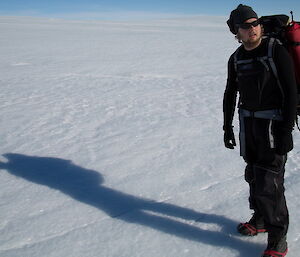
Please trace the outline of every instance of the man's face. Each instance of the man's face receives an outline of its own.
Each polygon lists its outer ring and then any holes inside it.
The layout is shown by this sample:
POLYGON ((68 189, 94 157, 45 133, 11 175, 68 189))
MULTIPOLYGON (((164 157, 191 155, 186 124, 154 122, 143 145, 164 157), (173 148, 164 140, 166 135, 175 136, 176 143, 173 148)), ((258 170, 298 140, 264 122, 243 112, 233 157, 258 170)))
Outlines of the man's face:
POLYGON ((261 39, 262 35, 262 30, 261 25, 257 23, 258 19, 254 18, 251 18, 247 20, 241 25, 240 26, 238 30, 238 37, 246 46, 249 45, 255 45, 259 43, 261 39))

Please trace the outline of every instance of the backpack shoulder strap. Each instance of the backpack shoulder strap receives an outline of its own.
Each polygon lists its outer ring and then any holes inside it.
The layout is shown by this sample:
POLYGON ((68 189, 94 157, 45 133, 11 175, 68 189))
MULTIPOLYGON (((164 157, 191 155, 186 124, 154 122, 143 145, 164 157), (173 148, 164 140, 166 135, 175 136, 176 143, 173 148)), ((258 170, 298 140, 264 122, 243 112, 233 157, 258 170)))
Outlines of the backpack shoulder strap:
POLYGON ((240 47, 234 52, 233 59, 235 72, 237 72, 237 57, 240 47))
POLYGON ((238 61, 239 63, 238 58, 238 54, 242 46, 240 46, 240 48, 239 46, 235 52, 234 53, 233 55, 234 67, 236 73, 238 69, 238 61))
POLYGON ((273 55, 274 57, 274 53, 275 45, 278 44, 282 45, 282 43, 278 40, 274 38, 270 38, 268 44, 268 55, 267 55, 270 66, 275 77, 280 90, 283 98, 283 104, 284 102, 284 92, 281 83, 279 79, 277 68, 274 62, 273 55))

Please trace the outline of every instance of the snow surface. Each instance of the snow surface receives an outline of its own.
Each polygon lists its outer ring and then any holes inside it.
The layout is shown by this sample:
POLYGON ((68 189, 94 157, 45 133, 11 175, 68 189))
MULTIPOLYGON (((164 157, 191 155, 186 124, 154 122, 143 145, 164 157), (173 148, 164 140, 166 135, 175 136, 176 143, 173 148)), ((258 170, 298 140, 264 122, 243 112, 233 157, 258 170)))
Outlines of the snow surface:
MULTIPOLYGON (((0 257, 144 257, 259 256, 266 246, 267 234, 251 238, 240 237, 235 230, 238 222, 247 220, 252 215, 248 207, 248 187, 243 178, 244 163, 239 156, 238 148, 232 151, 224 148, 222 129, 222 100, 226 79, 227 59, 238 45, 227 28, 223 17, 201 17, 148 21, 116 22, 84 21, 70 21, 28 18, 0 17, 0 86, 0 117, 1 121, 0 140, 0 189, 0 257)), ((286 173, 286 195, 290 212, 289 256, 299 256, 300 226, 297 222, 300 215, 299 133, 295 131, 295 150, 290 153, 286 173)))

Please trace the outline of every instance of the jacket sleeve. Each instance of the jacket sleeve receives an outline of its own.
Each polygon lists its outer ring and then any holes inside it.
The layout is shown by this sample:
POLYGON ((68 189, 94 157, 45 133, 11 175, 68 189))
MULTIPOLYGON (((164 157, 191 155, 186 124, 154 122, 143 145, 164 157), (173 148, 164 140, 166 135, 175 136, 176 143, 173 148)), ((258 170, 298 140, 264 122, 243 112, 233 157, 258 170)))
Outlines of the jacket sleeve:
POLYGON ((233 55, 229 58, 228 65, 228 72, 226 88, 224 93, 223 104, 223 111, 224 117, 223 130, 225 130, 232 127, 232 124, 235 110, 237 94, 237 90, 236 73, 234 66, 233 55))
POLYGON ((287 50, 283 46, 278 44, 275 49, 274 56, 274 61, 277 68, 278 73, 278 77, 280 81, 284 95, 283 114, 283 121, 281 125, 281 130, 288 132, 292 132, 296 115, 297 97, 297 90, 294 70, 293 63, 291 58, 287 50))

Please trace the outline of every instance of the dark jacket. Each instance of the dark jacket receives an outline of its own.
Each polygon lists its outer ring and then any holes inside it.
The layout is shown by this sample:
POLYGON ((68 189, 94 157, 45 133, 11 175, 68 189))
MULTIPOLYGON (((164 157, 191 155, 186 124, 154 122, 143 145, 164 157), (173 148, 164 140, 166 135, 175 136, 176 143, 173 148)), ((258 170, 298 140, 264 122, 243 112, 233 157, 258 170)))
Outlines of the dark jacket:
MULTIPOLYGON (((224 119, 224 129, 231 127, 236 104, 237 92, 239 92, 239 100, 238 107, 250 111, 259 111, 275 109, 282 109, 283 120, 278 124, 278 134, 283 134, 284 137, 292 132, 296 115, 297 91, 295 78, 292 60, 284 46, 276 43, 273 50, 273 59, 278 72, 278 76, 281 86, 278 85, 277 80, 267 62, 265 64, 257 60, 248 65, 243 65, 242 68, 236 68, 234 60, 234 54, 232 54, 228 62, 228 74, 227 83, 224 95, 223 105, 224 119)), ((243 46, 239 48, 237 56, 238 60, 256 59, 268 55, 268 45, 269 39, 263 39, 260 45, 256 48, 250 51, 245 50, 243 46)))

